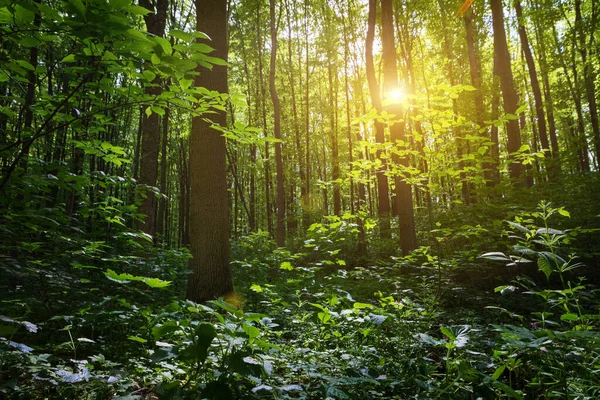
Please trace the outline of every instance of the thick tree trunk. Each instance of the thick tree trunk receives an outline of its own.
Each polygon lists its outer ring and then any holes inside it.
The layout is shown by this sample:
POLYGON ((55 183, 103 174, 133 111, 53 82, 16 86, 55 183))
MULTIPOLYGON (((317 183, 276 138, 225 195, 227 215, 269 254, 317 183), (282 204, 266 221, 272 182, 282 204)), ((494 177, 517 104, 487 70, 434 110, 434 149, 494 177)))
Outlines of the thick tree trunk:
MULTIPOLYGON (((499 77, 503 100, 503 106, 505 113, 515 115, 518 108, 518 96, 515 88, 512 71, 504 24, 504 19, 502 5, 502 0, 490 0, 492 13, 492 19, 494 39, 494 54, 495 72, 499 77)), ((509 166, 509 174, 514 185, 519 186, 523 173, 523 166, 520 162, 516 162, 512 154, 518 151, 521 145, 521 136, 519 126, 517 120, 509 120, 506 126, 508 141, 507 148, 511 162, 509 166)))
MULTIPOLYGON (((417 248, 417 240, 415 226, 411 187, 404 178, 395 174, 395 187, 400 233, 400 245, 404 255, 417 248)), ((382 32, 384 75, 384 86, 387 91, 399 90, 395 47, 392 0, 382 0, 381 4, 382 32)), ((396 150, 405 150, 407 139, 405 132, 404 113, 401 103, 397 101, 390 104, 387 111, 404 121, 395 123, 390 126, 391 138, 396 150), (399 141, 405 143, 401 149, 398 145, 399 141)), ((401 171, 408 166, 408 157, 394 154, 392 160, 398 164, 401 171)))
MULTIPOLYGON (((190 249, 193 257, 190 261, 191 274, 188 279, 187 298, 197 302, 201 302, 233 293, 233 287, 230 257, 226 152, 225 139, 219 131, 210 128, 211 122, 206 122, 202 116, 195 116, 192 121, 192 132, 190 140, 190 249)), ((228 51, 227 20, 227 0, 196 0, 197 30, 205 33, 212 39, 208 44, 216 50, 213 55, 227 61, 228 51)), ((196 86, 203 87, 223 93, 228 93, 227 74, 227 66, 214 65, 212 69, 199 68, 195 81, 196 86)), ((211 115, 212 123, 226 126, 226 114, 223 110, 211 115)))
MULTIPOLYGON (((369 0, 368 27, 367 29, 365 51, 366 59, 366 72, 368 84, 373 106, 378 113, 381 113, 382 109, 379 86, 376 79, 373 57, 373 44, 375 35, 375 31, 377 8, 377 0, 369 0)), ((377 156, 381 163, 381 167, 376 171, 378 198, 378 212, 380 219, 380 233, 382 237, 387 238, 391 236, 390 227, 390 214, 389 185, 387 176, 385 175, 387 160, 381 156, 381 151, 377 150, 377 156)), ((379 145, 385 142, 384 131, 384 124, 376 119, 374 123, 376 134, 376 141, 379 145)))

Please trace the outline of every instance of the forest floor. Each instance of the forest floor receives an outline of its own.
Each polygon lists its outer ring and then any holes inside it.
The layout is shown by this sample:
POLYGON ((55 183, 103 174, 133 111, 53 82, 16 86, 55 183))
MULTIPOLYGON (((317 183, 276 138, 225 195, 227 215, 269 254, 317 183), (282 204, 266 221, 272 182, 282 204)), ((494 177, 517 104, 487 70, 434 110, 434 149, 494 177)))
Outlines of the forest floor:
POLYGON ((235 296, 201 305, 184 300, 188 253, 184 250, 140 249, 137 241, 110 245, 100 240, 75 239, 68 227, 39 242, 30 241, 28 251, 9 249, 1 256, 0 393, 4 398, 144 399, 322 398, 341 399, 406 398, 600 398, 600 291, 597 286, 597 228, 550 228, 570 219, 569 211, 547 205, 535 211, 514 213, 511 223, 443 225, 434 228, 437 240, 405 257, 394 255, 389 242, 370 237, 369 257, 356 255, 355 226, 353 218, 332 218, 312 226, 291 250, 276 247, 264 232, 237 239, 232 246, 235 296))

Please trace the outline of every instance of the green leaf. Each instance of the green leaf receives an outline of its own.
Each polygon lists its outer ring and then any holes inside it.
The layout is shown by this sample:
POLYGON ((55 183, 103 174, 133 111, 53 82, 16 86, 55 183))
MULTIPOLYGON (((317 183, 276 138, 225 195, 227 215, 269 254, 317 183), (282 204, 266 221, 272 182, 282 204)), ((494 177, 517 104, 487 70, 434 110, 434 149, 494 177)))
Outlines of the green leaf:
POLYGON ((492 376, 492 379, 496 380, 501 376, 504 371, 506 367, 503 365, 497 368, 492 376))
POLYGON ((579 320, 579 316, 575 314, 571 313, 567 313, 562 315, 561 315, 560 319, 563 321, 574 321, 579 320))
POLYGON ((172 29, 169 32, 170 35, 186 42, 191 42, 194 38, 194 36, 188 33, 181 30, 172 29))
POLYGON ((353 306, 354 309, 371 309, 375 308, 375 306, 371 304, 358 302, 355 302, 353 306))
POLYGON ((558 213, 563 216, 570 218, 570 213, 568 211, 561 208, 559 210, 558 208, 558 213))
POLYGON ((128 340, 130 340, 141 343, 147 343, 147 340, 136 336, 130 336, 129 335, 128 340))
POLYGON ((131 6, 127 8, 127 11, 135 15, 142 15, 144 16, 152 12, 144 7, 136 5, 131 5, 131 6))
POLYGON ((538 268, 541 272, 542 271, 546 276, 548 280, 550 276, 554 271, 553 264, 554 264, 553 260, 550 260, 548 256, 545 254, 540 254, 540 255, 537 261, 538 268))
POLYGON ((76 62, 76 59, 75 54, 69 54, 60 61, 64 63, 69 63, 76 62))
POLYGON ((213 340, 216 336, 216 331, 213 325, 209 323, 202 323, 196 328, 195 333, 197 339, 194 344, 184 349, 180 354, 180 358, 185 361, 195 361, 202 363, 205 361, 208 355, 208 350, 213 340))
POLYGON ((244 332, 247 334, 250 339, 252 339, 258 337, 260 334, 260 330, 257 328, 251 325, 244 324, 243 327, 244 332))
POLYGON ((146 70, 142 73, 144 76, 148 81, 148 82, 152 82, 156 77, 156 75, 154 72, 147 70, 146 70))
POLYGON ((282 262, 280 266, 280 269, 285 270, 291 271, 295 268, 291 265, 291 263, 286 261, 284 262, 282 262))
POLYGON ((170 42, 166 39, 162 37, 156 36, 152 38, 155 42, 159 44, 162 49, 163 52, 167 55, 171 55, 173 51, 170 42))
POLYGON ((133 280, 136 280, 134 276, 130 274, 126 273, 118 274, 114 271, 112 269, 108 269, 105 273, 105 276, 109 279, 116 282, 125 284, 128 283, 133 280))
POLYGON ((160 325, 154 326, 152 329, 152 333, 155 340, 157 340, 168 334, 176 331, 180 328, 178 323, 176 322, 178 321, 166 321, 166 322, 160 325))
POLYGON ((171 281, 167 281, 156 278, 144 278, 142 281, 147 285, 153 288, 163 288, 169 286, 171 283, 171 281))
POLYGON ((72 7, 74 11, 78 14, 78 16, 85 19, 86 9, 84 5, 81 0, 68 0, 68 2, 72 7))
POLYGON ((260 285, 256 284, 252 284, 250 288, 250 290, 254 291, 256 293, 260 293, 264 291, 264 290, 260 285))

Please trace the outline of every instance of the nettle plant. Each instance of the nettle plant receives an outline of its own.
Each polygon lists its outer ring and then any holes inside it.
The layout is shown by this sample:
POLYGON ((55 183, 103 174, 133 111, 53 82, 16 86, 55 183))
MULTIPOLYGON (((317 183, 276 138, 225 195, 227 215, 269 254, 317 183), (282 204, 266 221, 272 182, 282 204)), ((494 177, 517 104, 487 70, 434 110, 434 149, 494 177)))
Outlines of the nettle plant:
POLYGON ((510 324, 492 325, 500 335, 500 340, 496 343, 493 356, 496 368, 493 379, 505 379, 519 397, 528 393, 538 396, 542 393, 547 397, 590 398, 600 395, 600 386, 597 379, 600 372, 598 345, 600 334, 598 330, 599 312, 586 306, 593 303, 594 292, 582 284, 583 278, 574 276, 572 272, 582 265, 568 247, 578 230, 561 230, 550 227, 550 223, 554 216, 570 217, 570 213, 561 207, 557 208, 546 202, 541 202, 535 212, 516 218, 516 222, 508 222, 513 231, 508 237, 517 240, 517 244, 513 245, 514 254, 495 252, 483 254, 481 258, 505 262, 507 266, 516 267, 535 262, 539 271, 545 275, 547 282, 542 288, 532 278, 520 276, 514 281, 515 285, 503 285, 494 290, 504 295, 510 295, 523 288, 522 294, 535 296, 540 300, 541 310, 533 312, 528 316, 515 314, 502 308, 493 306, 488 308, 500 309, 521 322, 520 326, 510 324))

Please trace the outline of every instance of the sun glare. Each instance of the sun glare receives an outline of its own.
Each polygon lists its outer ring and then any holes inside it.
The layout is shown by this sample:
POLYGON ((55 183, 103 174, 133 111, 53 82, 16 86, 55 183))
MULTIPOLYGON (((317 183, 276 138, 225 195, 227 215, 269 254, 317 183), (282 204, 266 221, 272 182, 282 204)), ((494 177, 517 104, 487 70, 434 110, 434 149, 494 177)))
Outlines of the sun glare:
POLYGON ((396 102, 402 102, 405 100, 406 96, 404 90, 400 88, 397 88, 387 92, 387 98, 389 101, 396 102))

